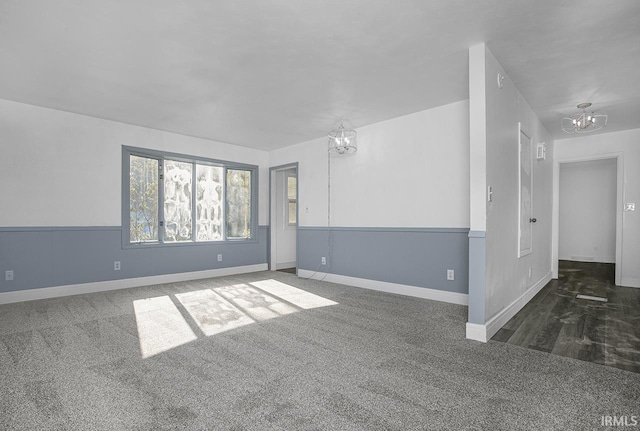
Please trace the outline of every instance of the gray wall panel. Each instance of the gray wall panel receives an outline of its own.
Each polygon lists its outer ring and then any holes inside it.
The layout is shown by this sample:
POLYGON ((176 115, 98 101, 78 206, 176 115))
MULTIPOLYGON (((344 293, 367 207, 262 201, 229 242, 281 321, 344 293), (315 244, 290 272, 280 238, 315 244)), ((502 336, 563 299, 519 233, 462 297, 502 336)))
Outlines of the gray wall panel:
POLYGON ((480 324, 485 324, 485 282, 486 254, 486 235, 485 231, 469 231, 469 298, 468 315, 469 323, 480 324))
POLYGON ((298 229, 299 239, 299 268, 309 270, 361 278, 462 293, 468 293, 468 229, 406 228, 332 228, 329 234, 326 227, 302 227, 298 229), (455 269, 455 280, 451 281, 446 280, 447 269, 455 269), (327 266, 320 266, 322 256, 327 257, 327 266))
POLYGON ((0 228, 0 292, 14 291, 47 287, 196 271, 231 267, 267 263, 267 227, 261 226, 258 230, 257 241, 141 247, 123 249, 121 227, 52 228, 0 228), (5 270, 14 270, 14 281, 5 281, 5 270), (121 271, 113 271, 114 261, 121 261, 121 271), (223 262, 217 262, 217 253, 223 253, 223 262))

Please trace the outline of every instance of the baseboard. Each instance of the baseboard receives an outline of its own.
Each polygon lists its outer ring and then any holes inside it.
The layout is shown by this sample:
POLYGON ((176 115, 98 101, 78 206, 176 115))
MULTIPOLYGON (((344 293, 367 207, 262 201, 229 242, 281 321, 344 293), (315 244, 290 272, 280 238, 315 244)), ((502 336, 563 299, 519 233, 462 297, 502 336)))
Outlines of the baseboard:
POLYGON ((5 304, 73 295, 99 292, 159 284, 185 281, 263 271, 268 270, 268 264, 259 264, 215 269, 144 277, 69 285, 5 292, 0 293, 0 304, 5 304))
POLYGON ((302 269, 298 269, 298 276, 302 278, 309 278, 373 290, 439 301, 463 305, 468 305, 468 295, 462 293, 442 291, 440 290, 373 280, 326 273, 321 273, 302 269))
POLYGON ((467 338, 479 341, 486 342, 489 340, 519 311, 552 279, 552 272, 550 271, 541 279, 533 285, 519 297, 510 304, 495 315, 485 324, 477 324, 467 323, 466 332, 467 338))
POLYGON ((284 262, 276 263, 276 265, 275 265, 277 270, 282 269, 296 268, 296 261, 291 261, 289 262, 284 262))
POLYGON ((562 260, 578 262, 585 262, 608 263, 615 263, 615 256, 571 256, 569 257, 560 257, 559 260, 562 260))
POLYGON ((570 259, 563 259, 566 260, 572 261, 587 262, 592 262, 594 261, 594 257, 592 256, 581 256, 573 255, 568 258, 570 259))
POLYGON ((474 340, 483 342, 487 343, 487 333, 485 325, 475 324, 467 322, 466 325, 466 338, 474 340))
POLYGON ((640 278, 630 277, 623 277, 621 280, 621 286, 629 287, 640 288, 640 278))

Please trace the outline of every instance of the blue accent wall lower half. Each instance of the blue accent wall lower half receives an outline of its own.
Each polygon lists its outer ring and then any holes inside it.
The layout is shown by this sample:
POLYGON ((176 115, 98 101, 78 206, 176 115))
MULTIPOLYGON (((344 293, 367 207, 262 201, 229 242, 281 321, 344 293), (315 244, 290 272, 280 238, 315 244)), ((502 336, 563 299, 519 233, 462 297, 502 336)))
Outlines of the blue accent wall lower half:
POLYGON ((468 293, 468 258, 469 254, 468 229, 460 228, 379 228, 333 227, 329 230, 325 227, 298 227, 298 268, 307 270, 373 280, 460 293, 468 293), (447 269, 455 270, 455 281, 447 280, 447 269), (327 258, 327 265, 320 265, 322 256, 327 258))
POLYGON ((485 278, 486 256, 486 231, 470 231, 468 235, 469 247, 469 270, 470 274, 469 283, 469 308, 468 313, 469 323, 485 325, 485 278))
POLYGON ((121 227, 68 227, 0 228, 0 292, 5 292, 122 279, 224 268, 267 263, 267 247, 268 227, 260 225, 256 240, 235 242, 175 244, 160 246, 143 246, 123 249, 121 227), (5 281, 6 270, 14 270, 14 281, 5 281), (121 270, 114 271, 114 261, 121 261, 121 270), (224 259, 219 263, 216 256, 221 253, 224 259))

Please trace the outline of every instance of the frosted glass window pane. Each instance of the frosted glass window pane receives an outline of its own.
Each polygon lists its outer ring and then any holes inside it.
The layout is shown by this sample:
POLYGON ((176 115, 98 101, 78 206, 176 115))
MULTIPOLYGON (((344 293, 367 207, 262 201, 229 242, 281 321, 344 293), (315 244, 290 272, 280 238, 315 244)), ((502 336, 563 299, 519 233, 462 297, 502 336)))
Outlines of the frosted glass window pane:
POLYGON ((192 174, 193 164, 169 160, 165 160, 164 173, 164 218, 165 222, 164 241, 169 242, 191 240, 192 236, 192 174))
POLYGON ((297 204, 296 206, 296 201, 290 201, 288 204, 288 222, 291 226, 292 225, 296 224, 296 210, 297 204))
POLYGON ((287 185, 288 207, 288 225, 295 225, 297 222, 296 218, 297 218, 296 210, 297 206, 296 197, 297 199, 297 178, 294 176, 287 176, 287 185))
POLYGON ((296 198, 297 177, 293 177, 289 176, 291 177, 287 177, 288 185, 287 183, 288 189, 288 199, 293 200, 297 199, 296 198))
POLYGON ((220 167, 201 165, 196 165, 196 241, 210 241, 223 239, 222 227, 223 197, 223 183, 224 169, 220 167))
POLYGON ((130 242, 134 243, 152 241, 158 241, 158 182, 159 164, 158 160, 149 158, 131 155, 130 158, 129 204, 130 210, 130 242))
POLYGON ((227 231, 227 238, 249 238, 251 235, 251 171, 243 170, 227 169, 227 185, 226 189, 227 193, 227 215, 226 219, 227 231))

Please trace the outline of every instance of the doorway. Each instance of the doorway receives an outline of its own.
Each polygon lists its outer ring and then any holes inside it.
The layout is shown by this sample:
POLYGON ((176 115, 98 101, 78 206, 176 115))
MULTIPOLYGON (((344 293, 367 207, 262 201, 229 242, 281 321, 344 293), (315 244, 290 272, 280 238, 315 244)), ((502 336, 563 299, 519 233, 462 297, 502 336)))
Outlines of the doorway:
POLYGON ((622 211, 623 161, 622 154, 610 154, 556 161, 554 168, 553 264, 553 278, 559 278, 559 261, 605 263, 614 266, 614 285, 621 285, 622 273, 622 211))
POLYGON ((553 267, 554 280, 549 283, 509 321, 491 339, 536 350, 640 373, 640 340, 634 333, 640 314, 639 308, 627 306, 640 301, 640 292, 637 288, 621 286, 622 263, 623 153, 558 160, 554 165, 553 267))
POLYGON ((615 264, 616 239, 616 160, 610 158, 589 161, 566 163, 560 164, 559 179, 559 217, 558 256, 559 260, 615 264))
POLYGON ((273 271, 283 271, 297 274, 297 238, 298 216, 298 163, 294 164, 275 167, 270 169, 270 251, 269 268, 273 271))

